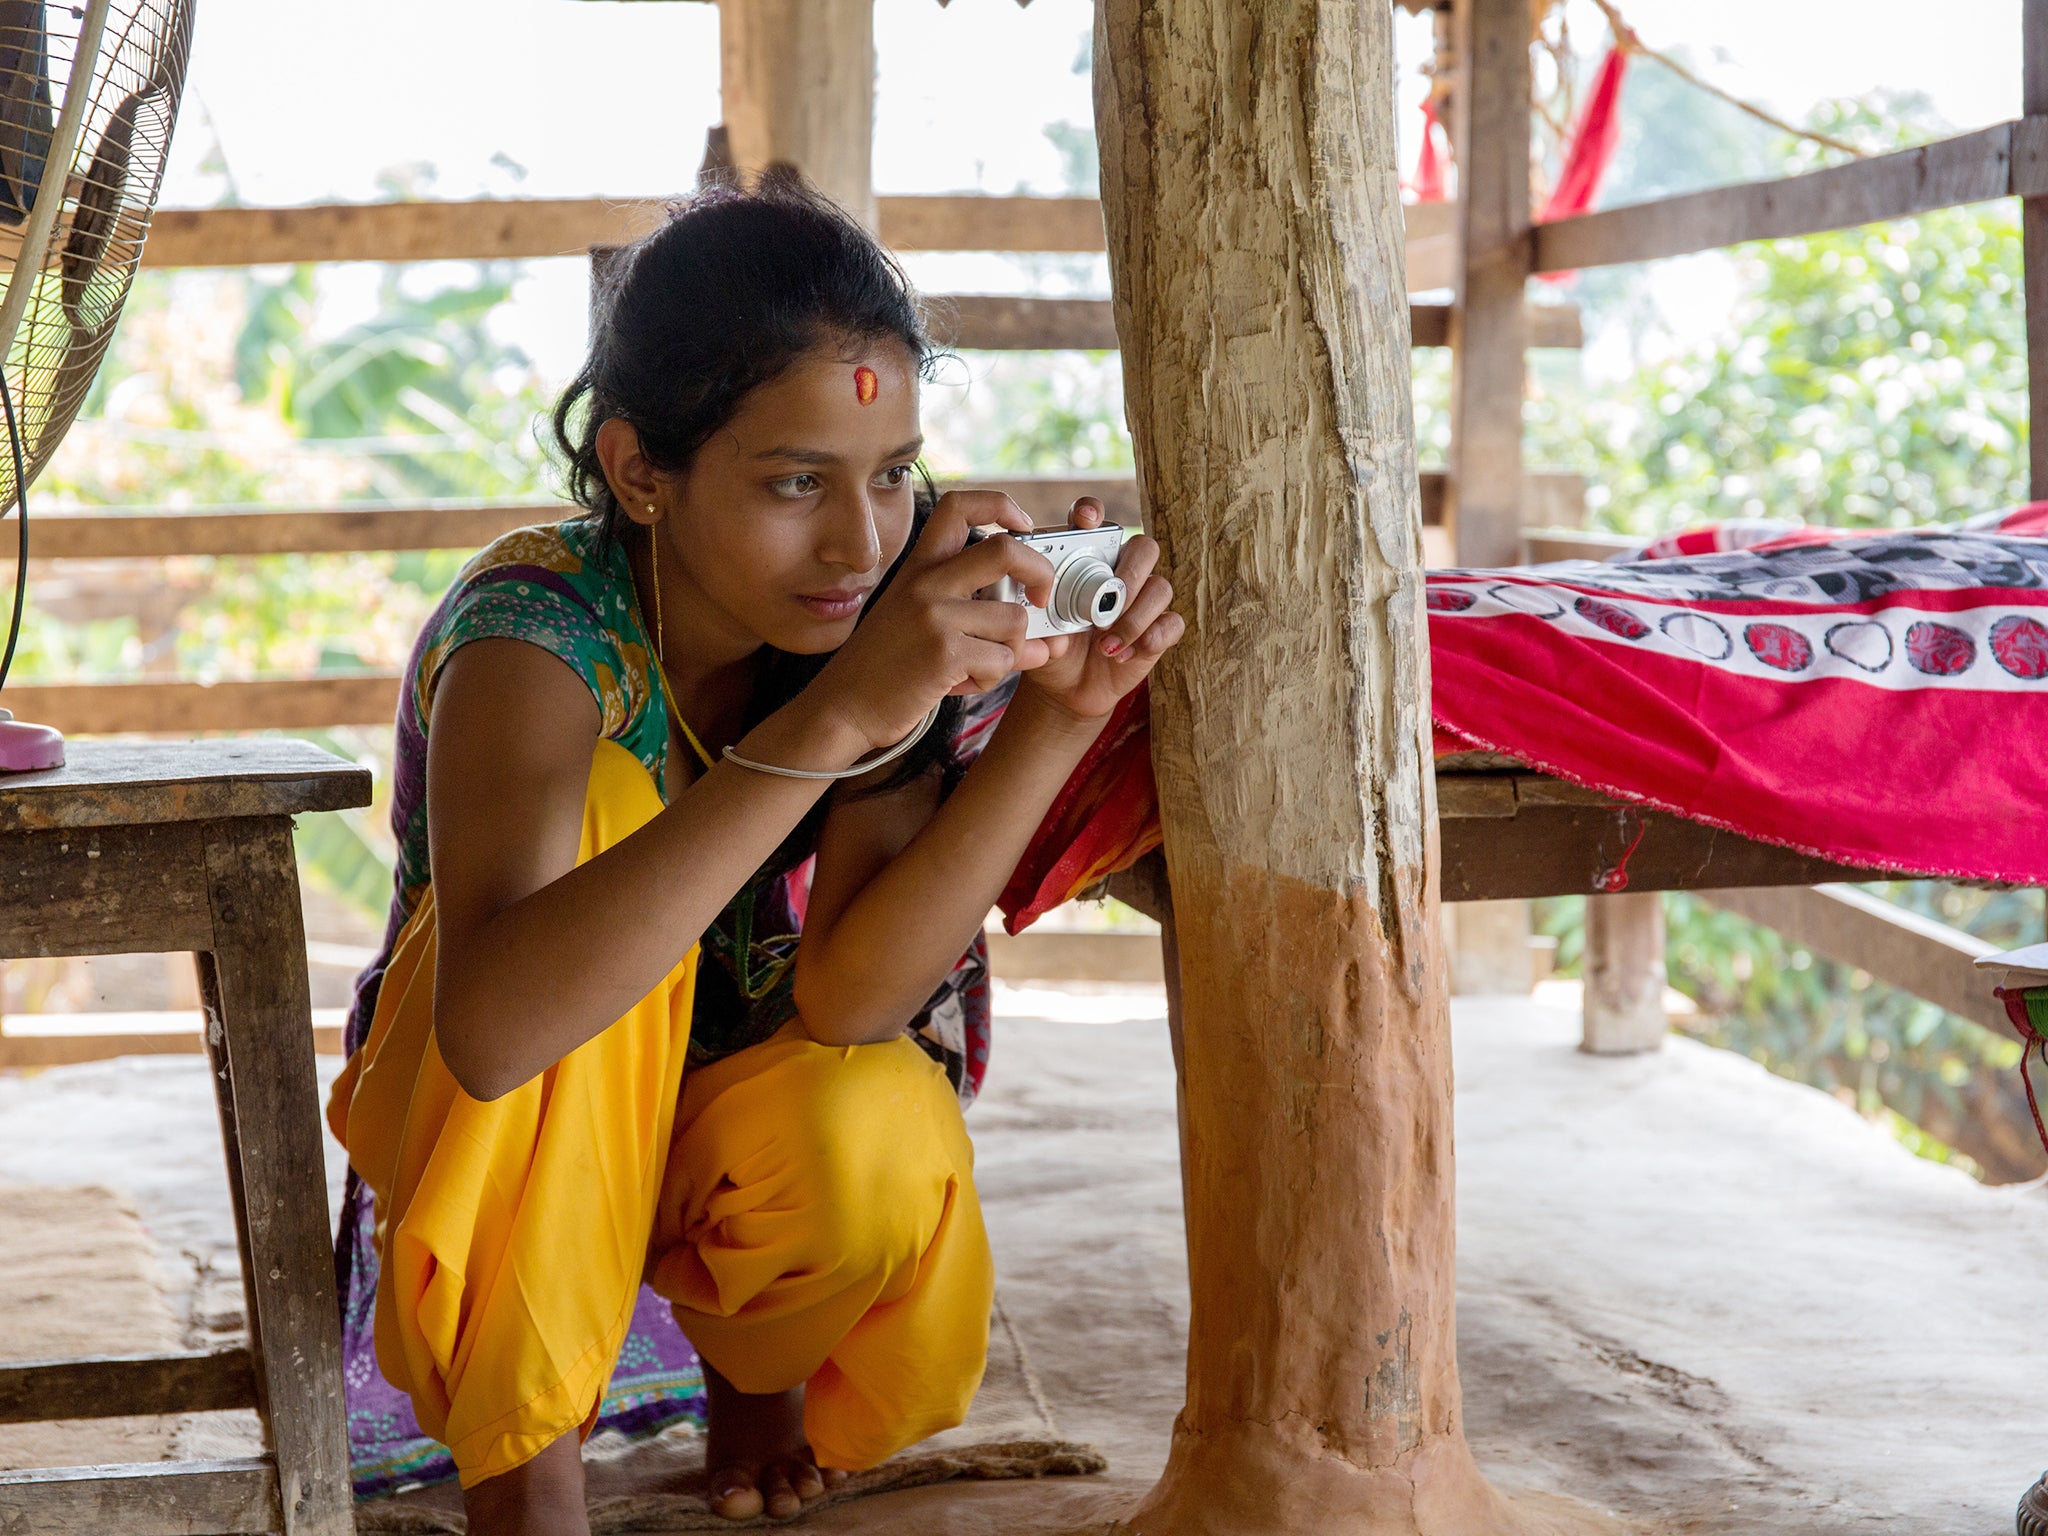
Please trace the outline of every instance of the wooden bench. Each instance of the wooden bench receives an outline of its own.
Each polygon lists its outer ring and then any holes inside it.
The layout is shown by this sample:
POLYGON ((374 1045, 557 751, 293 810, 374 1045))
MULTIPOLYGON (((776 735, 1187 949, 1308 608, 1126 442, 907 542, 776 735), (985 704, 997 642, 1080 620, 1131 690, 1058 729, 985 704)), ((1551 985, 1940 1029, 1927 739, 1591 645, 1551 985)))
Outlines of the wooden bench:
POLYGON ((66 768, 0 779, 0 958, 191 951, 197 960, 243 1274, 250 1337, 247 1348, 208 1354, 34 1362, 0 1367, 0 1423, 257 1408, 270 1451, 261 1457, 0 1473, 0 1530, 14 1536, 189 1532, 345 1536, 353 1530, 339 1331, 300 899, 291 831, 293 814, 367 805, 370 774, 298 740, 227 740, 183 743, 72 743, 66 768))

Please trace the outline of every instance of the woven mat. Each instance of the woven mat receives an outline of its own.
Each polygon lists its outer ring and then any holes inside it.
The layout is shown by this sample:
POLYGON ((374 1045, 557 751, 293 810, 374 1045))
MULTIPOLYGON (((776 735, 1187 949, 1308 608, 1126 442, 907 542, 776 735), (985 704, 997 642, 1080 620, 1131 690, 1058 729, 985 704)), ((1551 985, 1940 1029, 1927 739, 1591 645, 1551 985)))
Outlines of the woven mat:
MULTIPOLYGON (((966 1422, 869 1471, 854 1476, 806 1508, 809 1513, 875 1494, 954 1480, 993 1480, 1097 1474, 1107 1469, 1105 1459, 1090 1448, 1059 1439, 1056 1419, 999 1297, 996 1306, 987 1373, 966 1422)), ((724 1530, 789 1522, 730 1522, 711 1513, 704 1493, 704 1440, 692 1427, 682 1426, 648 1440, 631 1443, 611 1436, 594 1437, 584 1451, 592 1536, 724 1530)), ((451 1485, 357 1506, 357 1536, 434 1536, 465 1531, 458 1490, 451 1485)))
MULTIPOLYGON (((0 1185, 0 1360, 63 1359, 98 1355, 162 1353, 180 1349, 179 1327, 160 1289, 155 1245, 134 1210, 116 1193, 100 1187, 56 1188, 0 1185)), ((0 1426, 0 1470, 161 1460, 170 1451, 176 1426, 174 1419, 149 1417, 62 1421, 0 1426)))

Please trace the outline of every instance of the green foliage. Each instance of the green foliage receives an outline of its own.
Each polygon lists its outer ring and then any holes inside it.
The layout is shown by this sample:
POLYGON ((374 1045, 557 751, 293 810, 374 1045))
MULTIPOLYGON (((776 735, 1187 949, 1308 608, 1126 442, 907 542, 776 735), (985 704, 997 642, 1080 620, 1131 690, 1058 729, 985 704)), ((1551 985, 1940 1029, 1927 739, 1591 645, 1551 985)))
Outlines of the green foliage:
MULTIPOLYGON (((1885 226, 1773 243, 1746 252, 1747 288, 1736 317, 1737 333, 1709 350, 1644 371, 1621 405, 1595 411, 1584 445, 1609 496, 1609 525, 1640 532, 1722 517, 1771 515, 1837 526, 1900 526, 1954 520, 2025 499, 2027 393, 2017 211, 1993 205, 1943 212, 1885 226)), ((1559 458, 1582 457, 1561 442, 1559 458)))
MULTIPOLYGON (((536 496, 546 476, 534 425, 547 401, 528 359, 493 335, 492 318, 511 295, 507 271, 485 267, 456 282, 424 287, 416 270, 389 269, 368 318, 340 329, 322 328, 322 298, 314 269, 299 267, 279 276, 142 274, 85 412, 31 499, 43 505, 315 505, 536 496)), ((33 586, 18 672, 24 678, 76 680, 168 672, 201 678, 398 668, 420 625, 465 558, 456 551, 174 560, 149 570, 121 566, 93 571, 84 584, 49 578, 33 586)), ((379 919, 391 892, 389 846, 374 814, 304 817, 297 836, 307 875, 379 919)), ((325 735, 322 743, 381 770, 389 763, 389 730, 325 735)))

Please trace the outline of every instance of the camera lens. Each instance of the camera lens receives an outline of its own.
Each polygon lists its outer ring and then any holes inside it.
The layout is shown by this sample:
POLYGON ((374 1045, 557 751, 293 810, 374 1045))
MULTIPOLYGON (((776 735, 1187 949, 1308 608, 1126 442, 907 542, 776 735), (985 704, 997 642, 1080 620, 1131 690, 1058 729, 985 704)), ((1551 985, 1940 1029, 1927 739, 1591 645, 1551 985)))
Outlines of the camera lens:
POLYGON ((1106 562, 1093 555, 1083 555, 1068 562, 1057 573, 1048 615, 1057 622, 1070 627, 1107 628, 1120 616, 1127 602, 1126 587, 1106 562))

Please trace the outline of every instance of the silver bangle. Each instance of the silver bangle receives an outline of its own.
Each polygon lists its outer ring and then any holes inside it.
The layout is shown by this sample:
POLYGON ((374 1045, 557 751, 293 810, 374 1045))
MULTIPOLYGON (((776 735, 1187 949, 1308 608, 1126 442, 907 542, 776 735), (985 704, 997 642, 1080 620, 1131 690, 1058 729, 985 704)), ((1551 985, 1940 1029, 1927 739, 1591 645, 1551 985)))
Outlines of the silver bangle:
POLYGON ((742 767, 765 774, 805 780, 838 780, 864 775, 903 756, 922 740, 938 718, 943 699, 940 704, 935 704, 915 729, 901 741, 880 755, 856 763, 848 768, 822 771, 794 769, 760 762, 739 755, 730 744, 724 750, 724 757, 742 767))

